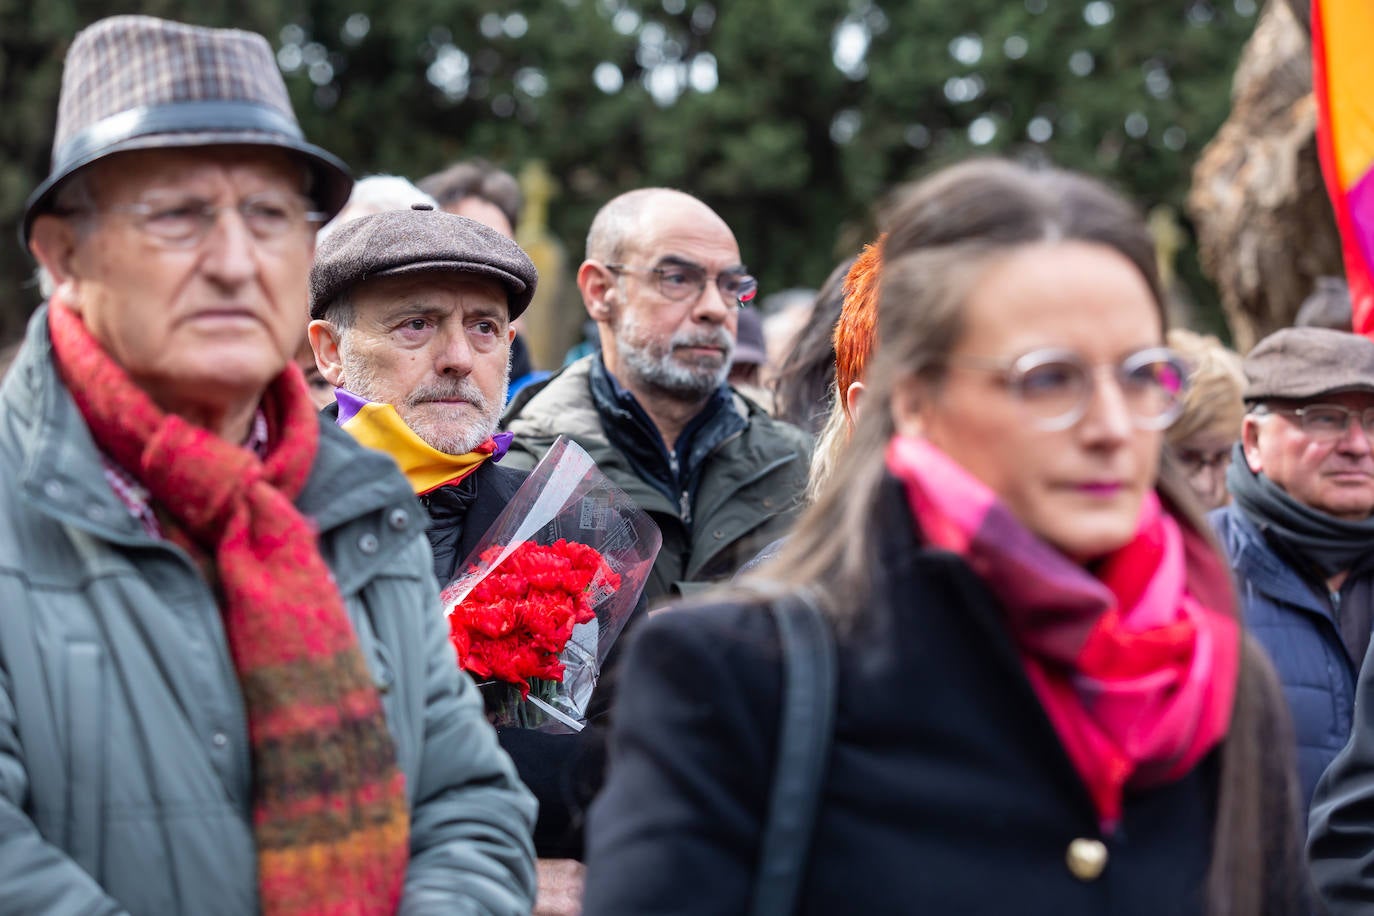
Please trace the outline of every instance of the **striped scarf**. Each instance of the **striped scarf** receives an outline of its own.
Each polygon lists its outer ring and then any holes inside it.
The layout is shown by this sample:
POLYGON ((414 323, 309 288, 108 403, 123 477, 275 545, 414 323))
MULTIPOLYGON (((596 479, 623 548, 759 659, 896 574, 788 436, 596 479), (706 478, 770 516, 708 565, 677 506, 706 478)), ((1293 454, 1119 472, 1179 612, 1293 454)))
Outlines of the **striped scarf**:
POLYGON ((408 858, 408 808, 403 779, 380 703, 330 571, 321 557, 312 523, 292 503, 307 481, 318 448, 318 421, 299 370, 291 363, 266 391, 262 405, 273 436, 265 459, 159 408, 101 348, 75 313, 56 303, 47 312, 55 362, 98 447, 142 484, 169 521, 168 534, 210 565, 219 589, 223 625, 248 714, 252 764, 253 812, 261 905, 264 914, 332 914, 355 916, 395 912, 400 899, 408 858))

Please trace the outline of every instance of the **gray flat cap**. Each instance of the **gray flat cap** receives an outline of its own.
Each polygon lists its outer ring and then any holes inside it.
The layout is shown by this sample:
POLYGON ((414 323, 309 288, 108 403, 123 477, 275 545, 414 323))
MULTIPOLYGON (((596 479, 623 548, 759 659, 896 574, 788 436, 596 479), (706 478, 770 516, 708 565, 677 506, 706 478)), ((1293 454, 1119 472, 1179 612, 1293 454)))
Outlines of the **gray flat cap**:
POLYGON ((1244 367, 1247 383, 1243 396, 1246 401, 1260 401, 1270 399, 1308 399, 1319 395, 1350 391, 1374 391, 1374 342, 1364 336, 1317 327, 1283 328, 1260 341, 1245 358, 1244 367))
POLYGON ((330 304, 342 294, 368 279, 433 272, 443 272, 489 278, 506 288, 510 320, 516 318, 527 309, 537 286, 537 270, 528 255, 511 239, 476 221, 430 208, 428 204, 417 204, 410 210, 386 211, 346 222, 319 244, 310 276, 310 317, 321 318, 330 304))

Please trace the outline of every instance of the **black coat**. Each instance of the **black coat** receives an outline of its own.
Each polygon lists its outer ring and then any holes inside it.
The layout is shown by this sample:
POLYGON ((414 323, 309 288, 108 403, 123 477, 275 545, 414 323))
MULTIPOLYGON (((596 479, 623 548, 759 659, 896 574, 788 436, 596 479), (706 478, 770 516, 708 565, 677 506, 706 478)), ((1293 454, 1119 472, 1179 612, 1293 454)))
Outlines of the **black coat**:
POLYGON ((528 472, 502 467, 498 462, 484 461, 462 484, 440 488, 419 498, 431 519, 427 532, 434 557, 435 575, 442 589, 457 576, 459 566, 474 550, 528 476, 528 472))
MULTIPOLYGON (((1094 807, 1038 700, 988 589, 957 556, 920 547, 900 493, 893 493, 874 522, 886 533, 882 557, 874 565, 874 600, 861 625, 841 645, 835 741, 801 901, 805 913, 1020 914, 1136 914, 1154 916, 1202 913, 1216 802, 1217 754, 1179 782, 1127 796, 1121 829, 1103 838, 1094 807), (1108 864, 1094 880, 1075 878, 1065 861, 1076 837, 1106 842, 1108 864)), ((777 637, 770 616, 755 605, 727 603, 668 612, 644 624, 628 651, 611 740, 610 776, 589 817, 586 914, 742 914, 749 898, 777 739, 781 678, 777 637)))

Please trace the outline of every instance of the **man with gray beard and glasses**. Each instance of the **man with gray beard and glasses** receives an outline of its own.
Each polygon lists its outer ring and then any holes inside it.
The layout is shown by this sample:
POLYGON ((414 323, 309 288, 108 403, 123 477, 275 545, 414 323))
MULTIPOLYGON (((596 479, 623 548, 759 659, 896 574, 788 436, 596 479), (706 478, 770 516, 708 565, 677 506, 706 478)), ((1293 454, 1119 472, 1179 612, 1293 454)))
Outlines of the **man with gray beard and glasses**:
MULTIPOLYGON (((310 279, 310 342, 322 375, 337 389, 337 403, 325 411, 363 444, 393 457, 429 515, 428 532, 438 584, 447 585, 528 475, 500 464, 511 437, 496 431, 507 390, 513 320, 529 306, 538 280, 534 264, 516 243, 481 223, 418 203, 409 210, 383 212, 349 221, 320 241, 310 279)), ((591 700, 588 728, 576 735, 556 735, 515 728, 498 728, 498 737, 522 779, 540 801, 534 835, 540 887, 536 914, 576 913, 581 887, 582 812, 601 784, 605 735, 597 719, 609 704, 609 677, 591 700)))
POLYGON ((600 469, 649 513, 662 531, 663 545, 644 593, 651 605, 731 576, 761 548, 786 532, 799 506, 809 463, 810 439, 802 430, 774 420, 727 384, 740 308, 753 298, 758 286, 742 262, 734 234, 718 214, 696 198, 678 191, 652 187, 624 193, 604 206, 594 218, 576 280, 586 309, 598 327, 602 353, 580 359, 549 380, 520 391, 507 413, 506 428, 516 436, 507 463, 531 468, 562 433, 576 440, 596 461, 600 469))

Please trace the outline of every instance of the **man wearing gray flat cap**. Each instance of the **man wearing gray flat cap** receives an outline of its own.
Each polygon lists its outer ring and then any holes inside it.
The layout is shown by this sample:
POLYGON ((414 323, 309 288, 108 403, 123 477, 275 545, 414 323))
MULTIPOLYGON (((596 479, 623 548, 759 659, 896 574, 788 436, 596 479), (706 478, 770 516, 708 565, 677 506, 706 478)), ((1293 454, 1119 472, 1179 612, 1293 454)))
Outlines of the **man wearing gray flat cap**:
POLYGON ((327 413, 366 446, 391 454, 434 519, 430 529, 436 577, 442 585, 452 579, 456 568, 527 475, 498 466, 511 437, 495 434, 505 398, 513 320, 530 304, 538 280, 534 264, 514 241, 482 224, 419 204, 411 209, 384 212, 352 220, 332 232, 320 245, 310 275, 310 340, 322 375, 337 388, 337 405, 327 413))
MULTIPOLYGON (((441 585, 450 582, 528 475, 500 464, 512 437, 496 429, 506 398, 513 320, 527 309, 538 281, 533 263, 514 241, 482 223, 418 204, 413 209, 376 214, 346 223, 321 242, 311 274, 311 341, 321 373, 337 388, 337 405, 325 411, 362 443, 393 456, 428 513, 435 576, 441 585)), ((582 813, 601 784, 604 764, 604 718, 618 655, 613 647, 592 700, 589 726, 576 735, 556 735, 516 728, 498 728, 499 739, 541 805, 534 835, 539 861, 539 914, 577 912, 581 885, 582 813)))
POLYGON ((1356 678, 1369 645, 1374 609, 1374 344, 1362 336, 1321 328, 1285 328, 1261 340, 1244 359, 1246 415, 1226 478, 1233 502, 1210 516, 1235 575, 1247 624, 1268 651, 1285 688, 1294 721, 1303 802, 1310 803, 1319 778, 1344 745, 1351 731, 1356 678))
POLYGON ((20 231, 53 288, 0 392, 0 540, 0 911, 20 913, 524 913, 532 904, 534 803, 486 720, 475 687, 454 666, 418 505, 396 467, 318 417, 294 361, 316 229, 346 200, 351 181, 341 162, 302 138, 270 45, 255 33, 194 27, 144 16, 117 16, 78 33, 67 52, 50 175, 30 198, 20 231))

